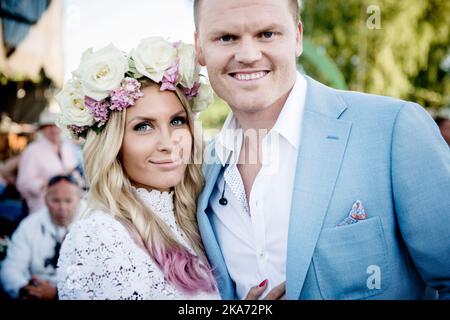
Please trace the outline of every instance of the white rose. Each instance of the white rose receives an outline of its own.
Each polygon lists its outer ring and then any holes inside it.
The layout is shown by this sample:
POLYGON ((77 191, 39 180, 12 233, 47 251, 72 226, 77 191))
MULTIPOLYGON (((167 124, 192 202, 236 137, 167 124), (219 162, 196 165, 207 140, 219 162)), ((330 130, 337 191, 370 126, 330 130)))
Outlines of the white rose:
POLYGON ((177 51, 173 44, 160 37, 150 37, 141 41, 136 49, 132 53, 132 57, 135 63, 135 66, 138 72, 157 83, 161 82, 165 71, 166 71, 177 58, 177 51))
POLYGON ((82 85, 80 81, 72 79, 66 83, 63 88, 55 97, 56 100, 59 104, 61 109, 59 117, 58 122, 61 126, 75 125, 80 127, 93 125, 95 121, 89 110, 85 105, 85 97, 82 89, 82 85))
POLYGON ((193 103, 192 111, 195 112, 200 112, 204 110, 214 102, 214 96, 213 91, 209 83, 205 82, 202 82, 198 93, 196 97, 194 98, 193 103))
POLYGON ((178 50, 178 55, 180 59, 179 64, 179 69, 180 77, 179 82, 183 87, 187 88, 191 88, 194 86, 195 82, 199 81, 199 77, 200 67, 197 60, 195 50, 193 45, 187 44, 183 44, 178 50))
POLYGON ((74 71, 74 75, 79 78, 86 96, 98 101, 102 100, 108 96, 110 91, 119 87, 123 78, 128 70, 128 60, 125 54, 114 46, 111 44, 106 47, 95 52, 91 48, 84 52, 81 63, 78 69, 74 71))

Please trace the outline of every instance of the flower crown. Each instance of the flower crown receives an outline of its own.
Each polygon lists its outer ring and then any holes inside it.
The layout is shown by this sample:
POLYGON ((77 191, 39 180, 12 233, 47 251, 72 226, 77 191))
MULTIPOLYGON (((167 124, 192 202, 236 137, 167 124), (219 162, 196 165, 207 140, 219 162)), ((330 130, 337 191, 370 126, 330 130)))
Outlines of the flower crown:
POLYGON ((207 80, 200 81, 200 66, 196 58, 193 45, 185 44, 181 42, 172 43, 160 37, 150 37, 141 41, 137 48, 127 55, 111 44, 106 47, 95 52, 91 49, 86 50, 83 54, 80 66, 72 73, 73 77, 66 83, 61 91, 55 97, 61 108, 57 125, 70 133, 73 138, 85 137, 90 128, 98 133, 104 128, 112 111, 122 111, 134 105, 143 94, 140 89, 141 84, 139 80, 149 79, 161 85, 160 91, 168 90, 175 91, 177 87, 183 91, 190 103, 191 111, 200 112, 210 105, 213 101, 213 92, 207 80))

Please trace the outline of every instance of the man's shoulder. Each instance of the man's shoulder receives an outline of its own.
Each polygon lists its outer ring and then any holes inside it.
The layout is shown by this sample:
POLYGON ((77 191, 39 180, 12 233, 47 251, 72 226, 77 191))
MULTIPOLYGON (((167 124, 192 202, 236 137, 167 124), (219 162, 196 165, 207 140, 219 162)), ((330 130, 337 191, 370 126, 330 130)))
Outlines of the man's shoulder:
POLYGON ((347 91, 337 91, 347 108, 340 119, 351 121, 355 125, 363 127, 378 125, 379 131, 388 130, 385 132, 390 132, 404 123, 408 123, 414 127, 419 131, 428 130, 435 124, 427 110, 419 104, 413 102, 385 96, 357 92, 347 91), (424 125, 417 126, 420 122, 424 125))
POLYGON ((31 213, 27 216, 21 221, 16 229, 13 234, 13 237, 17 238, 18 237, 22 238, 24 237, 31 241, 31 238, 39 232, 41 232, 40 226, 45 223, 46 216, 44 215, 48 214, 47 210, 48 209, 44 208, 40 210, 33 213, 31 213))
POLYGON ((334 115, 339 114, 342 119, 362 121, 365 119, 373 119, 381 118, 386 119, 386 117, 395 118, 401 109, 407 105, 413 105, 413 103, 391 97, 349 90, 342 90, 329 87, 309 77, 306 77, 308 81, 307 96, 307 110, 314 112, 316 111, 334 115), (326 111, 334 110, 330 113, 326 111), (336 105, 337 109, 332 106, 336 105))
POLYGON ((427 117, 427 113, 426 109, 416 103, 392 97, 354 91, 334 90, 346 108, 341 118, 359 122, 363 125, 368 121, 373 122, 373 121, 390 126, 394 125, 400 114, 407 115, 417 114, 422 117, 427 117))
POLYGON ((387 96, 373 94, 354 91, 335 90, 337 95, 341 98, 344 103, 348 108, 362 112, 392 113, 396 113, 404 106, 412 103, 407 101, 387 96))
POLYGON ((25 156, 38 152, 41 150, 42 146, 41 142, 37 139, 28 144, 26 148, 24 149, 22 159, 24 155, 25 156))
POLYGON ((45 206, 36 212, 30 213, 21 221, 19 226, 22 226, 22 228, 35 228, 35 225, 40 224, 46 220, 48 214, 48 210, 45 206))

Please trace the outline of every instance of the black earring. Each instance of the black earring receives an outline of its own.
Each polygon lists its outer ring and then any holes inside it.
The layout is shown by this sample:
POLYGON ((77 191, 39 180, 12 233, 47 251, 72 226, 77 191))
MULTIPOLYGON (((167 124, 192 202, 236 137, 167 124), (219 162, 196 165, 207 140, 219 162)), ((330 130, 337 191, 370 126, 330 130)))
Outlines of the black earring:
POLYGON ((219 199, 219 204, 223 205, 221 206, 226 206, 228 204, 228 200, 226 199, 224 195, 225 195, 225 192, 226 182, 224 178, 224 184, 223 191, 221 199, 219 199))

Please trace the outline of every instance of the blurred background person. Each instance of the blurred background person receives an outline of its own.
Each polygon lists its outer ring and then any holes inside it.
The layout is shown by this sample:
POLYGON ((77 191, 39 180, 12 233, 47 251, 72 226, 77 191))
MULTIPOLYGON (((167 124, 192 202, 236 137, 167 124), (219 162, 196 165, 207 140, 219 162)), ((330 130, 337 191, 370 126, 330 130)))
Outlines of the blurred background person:
POLYGON ((20 161, 20 155, 17 155, 10 157, 0 165, 0 184, 1 194, 5 190, 8 185, 16 185, 17 177, 18 166, 20 161))
MULTIPOLYGON (((16 186, 17 170, 20 159, 20 155, 16 155, 8 159, 0 165, 0 181, 1 186, 0 201, 0 263, 5 258, 8 244, 13 233, 22 219, 26 216, 26 205, 23 205, 24 201, 17 190, 16 186)), ((0 300, 2 296, 2 293, 0 289, 0 300)))
POLYGON ((45 187, 50 177, 60 174, 67 174, 72 173, 76 169, 78 165, 75 153, 73 147, 67 142, 63 141, 60 130, 55 124, 55 114, 45 110, 39 117, 38 138, 25 149, 23 153, 19 164, 17 182, 17 188, 26 202, 29 213, 36 212, 44 206, 44 201, 45 187))
POLYGON ((0 273, 3 289, 11 298, 30 299, 57 299, 56 278, 56 266, 62 242, 76 216, 84 207, 81 203, 81 189, 76 179, 70 175, 59 175, 51 178, 48 183, 45 198, 46 206, 34 214, 25 218, 14 233, 8 246, 7 255, 2 264, 0 273))
POLYGON ((18 224, 22 218, 26 215, 26 205, 23 205, 23 199, 18 191, 16 186, 18 170, 18 166, 20 161, 20 154, 11 157, 4 162, 0 167, 0 177, 2 186, 0 196, 0 217, 9 220, 14 223, 18 224))
POLYGON ((71 148, 76 158, 76 162, 77 162, 76 166, 74 170, 76 179, 79 179, 80 185, 82 187, 83 191, 87 191, 88 190, 86 181, 84 173, 83 147, 83 141, 81 140, 76 140, 68 138, 66 138, 65 141, 71 148))
POLYGON ((450 148, 450 118, 442 116, 438 116, 434 118, 437 124, 438 125, 442 135, 449 146, 450 148))

